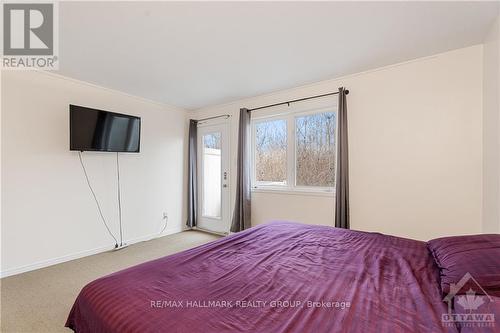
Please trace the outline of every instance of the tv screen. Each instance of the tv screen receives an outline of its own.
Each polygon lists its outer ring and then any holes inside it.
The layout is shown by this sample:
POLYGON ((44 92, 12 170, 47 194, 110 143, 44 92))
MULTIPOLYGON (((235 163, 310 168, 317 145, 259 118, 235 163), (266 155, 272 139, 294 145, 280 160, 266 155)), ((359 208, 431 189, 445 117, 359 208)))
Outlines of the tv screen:
POLYGON ((140 133, 141 119, 138 117, 83 107, 75 105, 70 105, 70 150, 83 151, 122 152, 139 152, 140 148, 140 133))

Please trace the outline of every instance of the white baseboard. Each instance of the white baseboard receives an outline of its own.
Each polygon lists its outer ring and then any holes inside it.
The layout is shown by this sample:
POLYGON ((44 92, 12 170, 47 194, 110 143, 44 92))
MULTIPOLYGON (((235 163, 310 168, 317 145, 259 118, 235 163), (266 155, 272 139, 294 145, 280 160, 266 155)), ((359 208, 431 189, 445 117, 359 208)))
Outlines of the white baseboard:
MULTIPOLYGON (((114 244, 104 246, 75 253, 37 262, 31 264, 0 271, 0 278, 11 276, 38 269, 73 260, 96 254, 112 250, 114 248, 114 244)), ((124 241, 129 245, 144 241, 146 241, 172 234, 178 233, 184 231, 183 227, 168 228, 161 234, 157 233, 131 239, 124 241)))

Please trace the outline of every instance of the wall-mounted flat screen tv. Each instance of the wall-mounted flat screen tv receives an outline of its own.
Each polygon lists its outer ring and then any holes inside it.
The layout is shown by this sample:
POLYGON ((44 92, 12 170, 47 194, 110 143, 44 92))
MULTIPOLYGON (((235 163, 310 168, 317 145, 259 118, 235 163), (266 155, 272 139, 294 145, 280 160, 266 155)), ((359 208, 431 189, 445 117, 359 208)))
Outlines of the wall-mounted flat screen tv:
POLYGON ((138 153, 140 150, 140 140, 141 118, 133 116, 84 107, 75 105, 70 105, 70 150, 79 151, 125 152, 133 152, 138 153))

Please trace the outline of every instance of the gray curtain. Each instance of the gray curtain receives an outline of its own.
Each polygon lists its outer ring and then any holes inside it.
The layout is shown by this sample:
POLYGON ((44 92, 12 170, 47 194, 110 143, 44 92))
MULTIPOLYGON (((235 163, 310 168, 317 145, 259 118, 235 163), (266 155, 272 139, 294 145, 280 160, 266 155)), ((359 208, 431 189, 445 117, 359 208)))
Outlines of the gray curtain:
POLYGON ((197 218, 197 120, 190 120, 189 128, 188 149, 188 214, 187 225, 190 229, 196 226, 197 218))
POLYGON ((240 111, 239 123, 238 142, 236 196, 234 211, 232 219, 231 230, 233 232, 238 232, 247 229, 251 227, 251 203, 250 180, 249 142, 250 128, 250 113, 247 109, 243 108, 240 111))
POLYGON ((349 177, 348 154, 348 128, 347 115, 346 92, 345 87, 340 87, 338 96, 339 100, 338 107, 338 122, 337 159, 336 182, 335 222, 335 227, 349 229, 350 225, 349 202, 349 177))

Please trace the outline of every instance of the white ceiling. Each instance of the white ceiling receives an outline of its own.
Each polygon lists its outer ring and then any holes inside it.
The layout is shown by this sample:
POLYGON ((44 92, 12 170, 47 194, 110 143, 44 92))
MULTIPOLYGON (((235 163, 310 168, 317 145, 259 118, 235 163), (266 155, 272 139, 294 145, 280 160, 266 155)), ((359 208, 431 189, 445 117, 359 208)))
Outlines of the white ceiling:
POLYGON ((273 2, 200 2, 196 3, 150 2, 60 2, 60 74, 183 108, 194 109, 309 83, 480 43, 498 12, 498 2, 387 2, 383 3, 369 2, 273 2))

